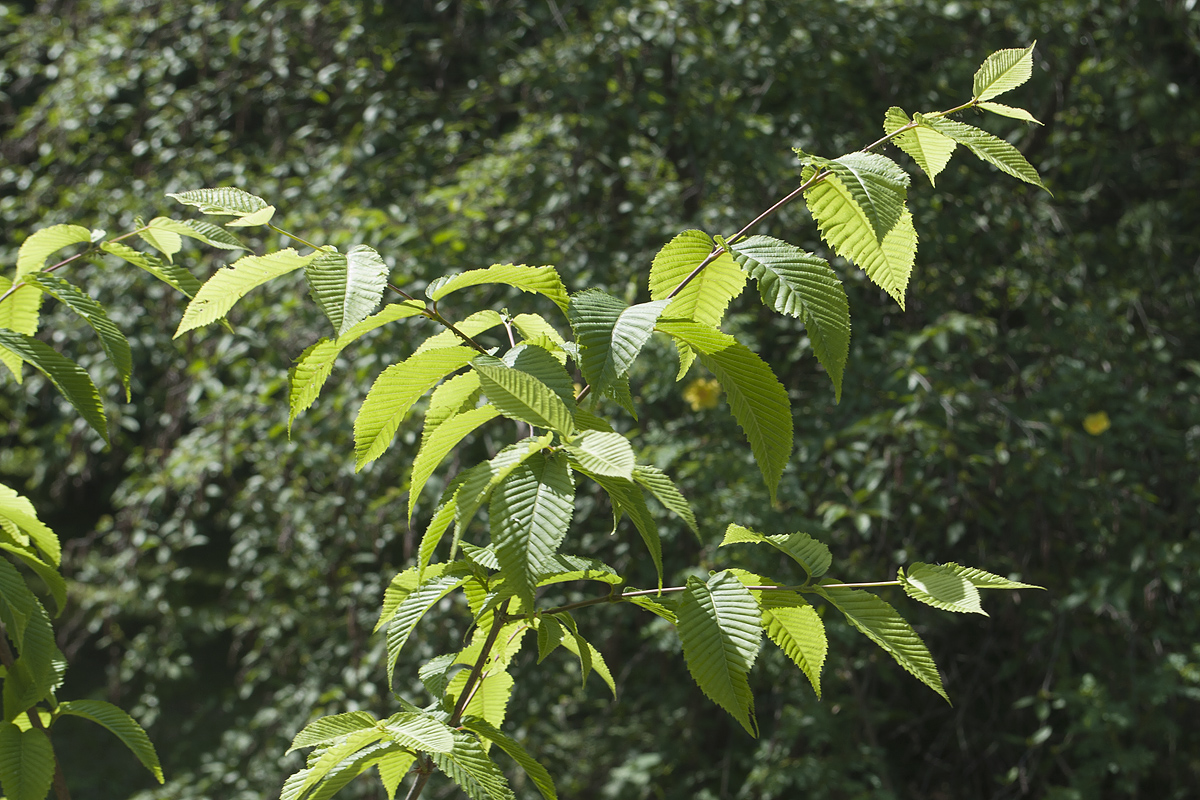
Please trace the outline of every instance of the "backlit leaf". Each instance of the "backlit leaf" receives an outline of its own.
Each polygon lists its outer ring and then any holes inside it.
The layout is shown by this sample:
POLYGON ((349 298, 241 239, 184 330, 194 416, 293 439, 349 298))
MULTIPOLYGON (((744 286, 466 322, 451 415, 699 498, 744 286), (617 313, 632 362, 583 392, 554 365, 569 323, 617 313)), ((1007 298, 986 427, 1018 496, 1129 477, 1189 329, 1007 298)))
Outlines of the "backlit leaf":
POLYGON ((398 606, 388 625, 387 633, 388 671, 389 688, 392 686, 392 675, 400 653, 421 617, 444 597, 462 585, 466 577, 454 574, 430 578, 405 596, 398 606))
POLYGON ((205 282, 188 305, 174 337, 178 338, 184 333, 223 318, 234 305, 251 290, 274 278, 281 276, 304 266, 317 256, 317 252, 303 257, 295 251, 290 248, 262 256, 250 255, 239 259, 230 266, 222 268, 205 282))
POLYGON ((591 431, 586 431, 564 446, 576 461, 591 473, 632 480, 635 463, 635 455, 629 442, 622 434, 591 431))
POLYGON ((821 696, 820 675, 828 649, 824 626, 819 616, 810 605, 795 606, 764 609, 763 614, 763 624, 768 636, 800 669, 810 681, 818 698, 821 696))
POLYGON ((166 194, 182 203, 196 207, 203 213, 214 215, 245 216, 268 207, 268 203, 261 198, 234 187, 203 188, 202 189, 166 194))
POLYGON ((464 719, 463 725, 466 729, 495 744, 512 758, 525 772, 546 800, 556 800, 557 796, 552 779, 545 767, 535 760, 521 744, 484 720, 476 718, 464 719))
POLYGON ((408 518, 411 519, 416 500, 437 465, 468 435, 485 423, 499 416, 499 411, 491 404, 466 411, 451 418, 440 425, 426 438, 422 442, 412 467, 409 494, 408 518))
POLYGON ((1027 183, 1049 191, 1042 182, 1038 172, 1013 145, 976 127, 952 120, 931 116, 924 116, 918 113, 914 116, 921 126, 930 128, 965 146, 980 159, 997 167, 1002 171, 1027 183))
POLYGON ((201 287, 202 283, 185 268, 177 265, 165 264, 155 256, 144 253, 117 242, 104 242, 99 246, 107 253, 114 255, 143 270, 190 298, 194 297, 201 287))
POLYGON ((952 562, 942 566, 954 571, 969 581, 978 589, 1044 589, 1044 587, 1018 582, 976 568, 963 566, 952 562))
POLYGON ((286 754, 302 748, 329 742, 359 730, 373 727, 378 721, 370 714, 362 710, 318 718, 305 726, 294 738, 286 754))
POLYGON ((249 250, 246 246, 225 228, 204 220, 176 220, 164 217, 155 217, 146 226, 154 230, 166 231, 197 240, 214 247, 226 250, 249 250))
POLYGON ((1031 76, 1035 42, 1026 48, 1000 50, 990 55, 975 74, 973 82, 973 100, 985 101, 1023 85, 1031 76))
POLYGON ((574 428, 573 413, 559 395, 535 377, 520 370, 511 368, 498 359, 488 356, 478 356, 471 363, 480 376, 483 392, 504 416, 526 422, 536 427, 545 428, 565 434, 571 433, 574 428))
POLYGON ((980 597, 977 589, 968 579, 952 568, 918 562, 911 565, 908 570, 900 569, 897 577, 907 594, 917 600, 930 606, 944 610, 962 613, 976 613, 987 616, 980 604, 980 597))
POLYGON ((699 537, 699 531, 695 516, 688 502, 679 491, 670 477, 656 467, 645 465, 636 465, 633 470, 633 477, 636 482, 650 491, 661 504, 681 518, 693 532, 699 537))
POLYGON ((512 264, 497 264, 485 269, 471 270, 432 281, 426 289, 426 296, 435 301, 439 301, 452 292, 468 287, 490 284, 501 284, 511 286, 525 292, 539 293, 551 299, 565 314, 568 303, 568 295, 557 270, 551 266, 536 267, 512 264))
POLYGON ((895 226, 903 211, 907 188, 910 181, 908 174, 889 158, 876 153, 853 152, 833 160, 813 159, 815 164, 832 172, 839 187, 843 188, 853 203, 866 219, 874 232, 876 239, 882 241, 885 235, 895 226))
POLYGON ((764 535, 739 525, 729 524, 721 546, 737 543, 769 544, 790 557, 798 563, 812 580, 825 574, 832 562, 832 554, 825 544, 814 539, 806 533, 800 532, 789 534, 764 535))
MULTIPOLYGON (((936 177, 944 168, 949 161, 957 145, 955 141, 927 127, 917 126, 894 137, 891 141, 912 158, 930 179, 932 185, 936 185, 936 177)), ((910 117, 899 107, 891 107, 885 115, 884 132, 890 134, 911 123, 910 117)))
POLYGON ((454 749, 448 754, 438 753, 430 755, 440 770, 446 774, 473 800, 514 800, 514 796, 502 772, 490 759, 479 742, 473 735, 461 732, 454 732, 454 749))
POLYGON ((992 102, 981 102, 976 105, 980 108, 987 110, 998 115, 1023 121, 1035 123, 1039 125, 1043 124, 1025 109, 992 102))

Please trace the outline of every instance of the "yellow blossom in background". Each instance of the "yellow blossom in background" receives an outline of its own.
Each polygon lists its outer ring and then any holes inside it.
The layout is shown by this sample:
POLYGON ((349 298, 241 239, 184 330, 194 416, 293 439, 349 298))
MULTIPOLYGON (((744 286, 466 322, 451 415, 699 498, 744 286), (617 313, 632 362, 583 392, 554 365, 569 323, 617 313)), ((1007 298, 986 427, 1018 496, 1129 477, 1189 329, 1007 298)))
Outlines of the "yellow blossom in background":
POLYGON ((1106 412, 1100 411, 1086 416, 1083 422, 1083 426, 1086 432, 1094 436, 1097 436, 1106 431, 1111 427, 1111 422, 1106 412))
POLYGON ((709 378, 705 379, 698 379, 691 381, 683 391, 683 397, 689 404, 694 411, 713 408, 717 405, 721 387, 718 381, 714 379, 709 378))

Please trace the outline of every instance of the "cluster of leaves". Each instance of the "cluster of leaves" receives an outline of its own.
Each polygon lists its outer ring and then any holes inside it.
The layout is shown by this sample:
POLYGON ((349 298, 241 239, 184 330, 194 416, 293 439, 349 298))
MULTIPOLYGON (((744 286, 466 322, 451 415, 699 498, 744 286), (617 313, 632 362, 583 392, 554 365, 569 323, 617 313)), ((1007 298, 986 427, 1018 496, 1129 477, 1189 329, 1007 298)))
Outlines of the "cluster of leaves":
MULTIPOLYGON (((107 436, 104 412, 88 373, 35 338, 42 291, 58 299, 92 324, 127 388, 129 347, 100 305, 51 273, 94 250, 113 254, 150 273, 191 298, 175 336, 217 322, 256 286, 302 268, 312 295, 336 331, 301 354, 292 375, 290 420, 315 402, 339 352, 363 334, 401 319, 423 316, 446 327, 376 378, 354 422, 357 469, 381 457, 416 403, 433 389, 410 485, 409 516, 425 483, 453 448, 484 424, 500 416, 527 426, 530 435, 450 480, 420 543, 417 563, 389 586, 377 629, 385 627, 391 665, 425 613, 454 592, 461 592, 476 626, 471 644, 428 662, 419 674, 435 703, 378 720, 362 711, 316 720, 292 744, 317 748, 283 787, 286 800, 330 796, 363 771, 376 766, 390 798, 415 764, 417 794, 435 765, 474 798, 507 798, 512 792, 485 748, 494 743, 516 760, 546 797, 556 796, 548 772, 501 730, 514 681, 507 671, 526 631, 537 630, 539 662, 561 645, 576 655, 585 679, 594 669, 616 693, 611 673, 600 652, 581 633, 570 611, 602 603, 629 601, 676 625, 690 673, 702 690, 756 736, 748 678, 764 633, 806 674, 818 694, 827 643, 823 623, 802 595, 818 595, 922 682, 946 696, 928 649, 891 606, 876 596, 824 577, 832 559, 829 549, 803 533, 765 536, 732 524, 723 543, 771 544, 803 567, 805 583, 791 585, 742 570, 725 570, 679 587, 664 587, 662 547, 645 492, 697 529, 694 513, 669 477, 638 460, 628 440, 599 415, 605 397, 635 416, 628 372, 656 329, 675 342, 682 380, 696 359, 717 376, 773 498, 792 448, 792 414, 787 393, 764 360, 719 327, 729 303, 752 277, 767 308, 802 320, 839 397, 849 348, 850 310, 840 281, 826 260, 775 238, 746 235, 769 211, 728 239, 688 230, 663 247, 650 268, 650 301, 632 306, 596 288, 569 296, 555 268, 507 264, 445 276, 425 286, 426 304, 390 284, 383 257, 363 244, 343 254, 331 246, 316 246, 271 224, 276 207, 240 189, 225 187, 171 195, 207 214, 235 217, 225 228, 268 226, 312 249, 306 256, 290 248, 241 258, 202 284, 172 262, 185 236, 229 250, 245 247, 227 231, 210 223, 157 218, 116 239, 65 224, 39 232, 4 295, 13 325, 0 343, 16 376, 25 360, 46 374, 92 426, 107 436), (628 513, 656 567, 658 588, 627 591, 619 571, 593 558, 562 553, 575 509, 576 476, 588 477, 609 497, 615 529, 628 513), (438 303, 456 291, 497 284, 548 297, 566 318, 572 334, 566 338, 544 316, 484 310, 455 323, 443 316, 438 303), (541 588, 572 581, 598 581, 611 587, 601 599, 539 607, 541 588), (503 325, 510 345, 499 357, 472 337, 503 325), (486 504, 490 543, 468 542, 471 523, 486 504), (43 270, 45 258, 63 247, 87 241, 88 249, 43 270), (119 244, 135 234, 161 253, 162 259, 119 244), (446 562, 431 563, 452 522, 455 527, 446 562), (389 287, 405 300, 374 312, 389 287), (572 364, 587 385, 577 391, 566 365, 572 364)), ((883 140, 832 161, 802 153, 802 184, 781 203, 803 194, 825 240, 902 304, 916 249, 916 235, 905 202, 908 177, 893 161, 869 151, 892 138, 934 178, 958 142, 1004 171, 1040 186, 1037 175, 1012 146, 947 116, 977 106, 1011 116, 1023 113, 988 101, 1029 78, 1033 47, 996 53, 978 70, 973 99, 955 109, 908 118, 896 108, 889 112, 883 140)), ((981 613, 978 589, 1028 587, 974 568, 914 564, 892 581, 915 599, 944 610, 981 613)))

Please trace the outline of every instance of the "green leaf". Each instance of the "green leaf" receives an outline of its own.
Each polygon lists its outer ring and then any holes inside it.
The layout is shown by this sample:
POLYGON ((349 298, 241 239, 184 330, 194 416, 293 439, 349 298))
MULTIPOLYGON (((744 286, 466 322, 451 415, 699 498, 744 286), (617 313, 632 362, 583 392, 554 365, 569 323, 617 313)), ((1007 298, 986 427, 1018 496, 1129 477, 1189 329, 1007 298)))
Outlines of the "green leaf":
POLYGON ((698 353, 703 365, 714 373, 727 397, 734 417, 746 435, 773 502, 782 472, 790 456, 793 444, 793 427, 791 409, 787 393, 766 363, 754 353, 727 334, 695 322, 674 319, 658 321, 659 330, 682 340, 698 353))
POLYGON ((184 333, 225 317, 230 309, 251 290, 274 278, 281 276, 304 266, 316 257, 316 252, 307 256, 301 256, 290 248, 262 256, 249 255, 220 270, 206 281, 188 305, 174 337, 178 338, 184 333))
POLYGON ((436 657, 425 663, 418 671, 418 677, 429 693, 436 699, 442 698, 450 678, 449 672, 454 669, 463 667, 456 660, 456 653, 448 653, 436 657))
POLYGON ((156 257, 139 251, 118 242, 104 242, 100 246, 103 251, 116 256, 145 271, 190 298, 194 297, 201 287, 202 283, 185 268, 181 266, 166 264, 156 257))
POLYGON ((661 541, 657 525, 646 504, 644 495, 638 484, 621 478, 592 473, 576 461, 575 465, 582 472, 601 486, 609 496, 613 507, 614 521, 614 533, 622 515, 628 513, 650 554, 656 569, 659 589, 663 584, 663 574, 661 541))
POLYGON ((600 582, 610 585, 619 585, 625 581, 612 567, 596 559, 562 554, 557 554, 542 565, 544 570, 539 576, 537 586, 540 587, 557 583, 579 580, 588 580, 600 582))
POLYGON ((55 601, 56 607, 55 617, 60 615, 66 605, 67 587, 65 581, 61 575, 55 568, 38 558, 30 548, 22 547, 4 542, 0 542, 0 548, 12 554, 28 566, 43 580, 55 601))
POLYGON ((240 240, 224 228, 220 226, 204 220, 177 220, 164 217, 156 217, 146 225, 153 230, 169 232, 197 240, 214 247, 225 250, 250 250, 240 240))
MULTIPOLYGON (((503 724, 515 682, 512 676, 494 663, 481 678, 471 698, 464 709, 464 713, 484 719, 496 726, 503 724)), ((448 700, 456 703, 464 688, 469 670, 462 670, 450 682, 446 693, 448 700)))
POLYGON ((539 617, 537 621, 538 643, 538 652, 537 663, 541 664, 557 647, 561 645, 564 637, 564 631, 561 625, 552 615, 539 617))
POLYGON ((924 116, 918 113, 914 117, 921 126, 930 128, 965 146, 980 159, 995 166, 1002 171, 1027 183, 1049 191, 1043 183, 1036 169, 1032 167, 1018 149, 1009 143, 976 127, 952 120, 930 116, 924 116))
POLYGON ((414 754, 403 751, 389 753, 378 760, 376 764, 382 784, 389 800, 394 800, 398 786, 410 769, 416 758, 414 754))
POLYGON ((948 567, 918 563, 912 564, 907 574, 902 567, 898 572, 898 580, 908 595, 921 602, 939 609, 961 613, 976 613, 987 616, 980 604, 980 598, 977 588, 966 578, 953 569, 948 567))
POLYGON ((854 152, 833 160, 813 159, 814 164, 831 171, 852 202, 867 220, 877 240, 882 241, 884 237, 898 222, 905 207, 906 190, 910 182, 908 174, 889 158, 876 153, 854 152))
POLYGON ((452 496, 448 501, 439 507, 428 525, 419 545, 418 552, 418 567, 422 571, 428 566, 450 523, 454 521, 457 510, 457 503, 452 496))
POLYGON ((59 703, 58 714, 82 717, 98 724, 110 731, 132 752, 147 770, 151 772, 161 785, 166 782, 154 747, 144 729, 128 714, 113 704, 98 700, 76 700, 59 703))
POLYGON ((990 111, 998 115, 1023 121, 1035 123, 1039 125, 1043 124, 1038 120, 1028 111, 1022 108, 1013 107, 998 103, 990 102, 981 102, 976 105, 982 109, 990 111))
POLYGON ((848 302, 842 283, 825 260, 780 240, 765 236, 753 236, 731 246, 734 259, 758 284, 763 303, 777 312, 801 319, 804 323, 816 357, 829 374, 835 388, 835 399, 840 401, 843 371, 848 357, 851 327, 848 302))
POLYGON ((398 606, 414 589, 423 584, 425 580, 440 576, 445 573, 450 564, 436 564, 423 569, 418 566, 411 567, 395 575, 385 589, 385 593, 380 615, 372 632, 377 632, 392 619, 398 606))
POLYGON ((345 254, 334 251, 321 251, 305 268, 305 273, 313 298, 326 314, 339 337, 370 316, 381 300, 388 279, 388 267, 378 252, 366 245, 357 245, 345 254))
MULTIPOLYGON (((334 791, 364 770, 365 765, 356 765, 362 750, 369 747, 388 735, 382 727, 373 727, 367 729, 355 731, 310 755, 307 769, 290 777, 285 783, 280 800, 295 800, 305 794, 308 790, 325 782, 322 789, 331 784, 334 791)), ((308 799, 315 798, 320 793, 320 789, 308 799)))
POLYGON ((200 189, 169 194, 165 195, 187 205, 196 207, 203 213, 212 215, 239 216, 249 215, 267 208, 269 204, 261 198, 234 187, 202 188, 200 189))
POLYGON ((546 800, 556 800, 557 796, 553 781, 545 767, 535 760, 521 744, 484 720, 476 718, 464 719, 463 725, 466 729, 487 740, 493 742, 512 758, 525 772, 546 800))
POLYGON ((273 205, 263 208, 232 221, 225 223, 226 227, 250 227, 264 225, 268 224, 275 214, 276 209, 273 205))
POLYGON ((410 592, 399 604, 388 626, 387 637, 389 689, 392 685, 392 677, 399 654, 422 616, 448 594, 461 586, 465 579, 462 575, 452 574, 430 578, 410 592))
POLYGON ((453 292, 468 287, 489 284, 501 284, 511 286, 525 292, 539 293, 551 299, 565 314, 569 300, 566 290, 556 269, 551 266, 532 267, 526 265, 496 264, 486 269, 471 270, 432 281, 426 289, 426 296, 436 302, 453 292))
POLYGON ((437 426, 429 436, 423 440, 412 467, 409 494, 408 517, 411 521, 416 500, 437 465, 468 435, 485 423, 500 415, 495 406, 489 404, 457 415, 437 426))
MULTIPOLYGON (((459 539, 474 517, 480 506, 489 499, 493 490, 516 469, 528 459, 551 443, 554 434, 547 434, 539 438, 530 437, 503 448, 491 460, 469 469, 455 494, 457 506, 455 516, 455 541, 459 539)), ((454 548, 452 544, 451 553, 453 558, 454 548)))
POLYGON ((806 533, 800 532, 788 534, 764 535, 739 525, 729 524, 720 547, 736 543, 769 544, 798 562, 812 580, 825 574, 832 562, 831 552, 825 544, 814 539, 806 533))
POLYGON ((632 480, 635 463, 635 456, 629 441, 621 433, 609 432, 586 431, 564 446, 577 463, 593 474, 622 478, 627 481, 632 480))
POLYGON ((575 487, 566 457, 560 454, 549 455, 535 453, 509 475, 492 493, 489 508, 491 532, 503 578, 514 594, 525 601, 528 608, 533 608, 535 590, 544 563, 555 553, 565 537, 573 515, 575 487))
POLYGON ((362 711, 355 711, 322 717, 306 725, 294 738, 285 755, 299 749, 333 741, 357 731, 374 727, 378 721, 369 713, 362 711))
POLYGON ((527 340, 532 342, 543 336, 550 340, 559 348, 566 351, 567 343, 563 337, 543 316, 535 314, 521 313, 512 318, 513 327, 527 340))
POLYGON ((481 395, 480 382, 478 373, 472 370, 452 377, 440 384, 431 395, 426 408, 422 437, 423 441, 429 438, 441 424, 455 416, 475 408, 481 395))
POLYGON ((507 353, 502 360, 507 365, 533 376, 554 391, 568 408, 574 408, 574 384, 563 364, 550 352, 540 346, 527 344, 519 344, 507 353))
POLYGON ((688 502, 679 491, 672 480, 662 471, 655 467, 647 465, 636 465, 633 470, 633 479, 639 484, 650 491, 663 506, 681 518, 699 539, 700 534, 695 516, 688 502))
POLYGON ((55 768, 55 757, 50 741, 45 732, 39 729, 31 729, 22 731, 10 722, 2 722, 0 726, 0 784, 8 800, 44 800, 50 788, 55 768))
POLYGON ((385 728, 394 741, 404 747, 431 753, 435 752, 448 753, 454 749, 453 730, 443 722, 424 712, 404 712, 395 714, 386 721, 385 728))
POLYGON ((973 99, 977 101, 985 101, 1023 85, 1031 76, 1035 42, 1026 48, 1000 50, 990 55, 975 74, 973 84, 973 99))
POLYGON ((733 716, 752 737, 757 737, 757 726, 754 719, 753 698, 746 676, 757 656, 760 647, 762 615, 751 593, 732 575, 724 571, 712 576, 707 583, 690 576, 678 610, 678 631, 689 671, 703 693, 733 716))
POLYGON ((474 369, 479 373, 482 387, 485 394, 504 416, 569 435, 574 429, 574 418, 571 410, 557 393, 532 375, 507 366, 500 360, 490 356, 476 356, 471 363, 474 369))
POLYGON ((37 600, 29 588, 24 577, 8 559, 0 559, 0 619, 6 626, 8 636, 20 651, 23 647, 25 634, 30 618, 36 615, 37 600))
POLYGON ((770 608, 763 611, 763 624, 768 636, 800 669, 810 681, 818 698, 821 698, 820 676, 827 652, 827 641, 823 623, 815 610, 808 604, 797 607, 770 608))
POLYGON ((57 535, 47 526, 38 519, 35 508, 29 500, 7 486, 0 484, 0 516, 9 519, 31 538, 50 563, 56 566, 61 563, 61 546, 57 535))
POLYGON ((138 231, 139 238, 162 254, 168 263, 173 263, 173 256, 182 250, 182 239, 180 234, 170 229, 158 227, 147 227, 138 231))
MULTIPOLYGON (((936 176, 945 168, 957 146, 955 141, 929 128, 918 126, 893 137, 892 142, 912 158, 930 179, 932 185, 936 185, 936 176)), ((884 131, 889 135, 911 123, 910 117, 899 107, 891 107, 885 115, 884 131)))
POLYGON ((474 736, 456 731, 454 735, 454 749, 449 753, 436 753, 430 755, 441 771, 447 775, 473 800, 514 800, 514 796, 502 772, 490 759, 474 736))
MULTIPOLYGON (((0 276, 0 296, 6 295, 4 300, 0 302, 0 329, 33 335, 36 331, 39 323, 39 310, 43 295, 36 286, 23 285, 11 293, 7 292, 12 287, 12 281, 6 277, 0 276)), ((6 366, 18 384, 23 383, 22 360, 16 355, 0 349, 0 362, 6 366)))
POLYGON ((333 369, 334 363, 345 347, 367 333, 396 320, 422 315, 425 309, 421 304, 409 301, 386 305, 382 310, 364 320, 333 340, 324 338, 309 347, 299 356, 290 372, 289 413, 289 433, 295 419, 315 402, 333 369))
POLYGON ((62 248, 75 244, 91 242, 91 231, 81 226, 66 224, 59 224, 40 229, 25 239, 19 248, 14 279, 19 279, 27 274, 43 270, 47 258, 62 248))
MULTIPOLYGON (((720 325, 729 303, 742 292, 746 281, 746 275, 726 253, 722 253, 680 292, 664 312, 663 316, 690 319, 715 327, 720 325)), ((660 250, 653 260, 649 278, 649 288, 652 300, 665 300, 704 260, 714 249, 714 241, 700 230, 688 230, 679 234, 660 250)), ((681 364, 676 380, 681 380, 691 366, 695 356, 689 348, 677 340, 681 364)))
POLYGON ((931 688, 949 702, 936 666, 927 648, 911 626, 900 617, 893 607, 877 596, 862 590, 842 588, 821 588, 817 592, 844 614, 851 625, 877 644, 908 672, 931 688))
POLYGON ((1044 589, 1044 587, 1018 582, 975 568, 964 566, 951 562, 942 566, 954 571, 969 581, 978 589, 1044 589))
POLYGON ((0 330, 0 347, 41 371, 76 409, 90 426, 108 443, 107 422, 100 396, 88 373, 72 361, 63 356, 48 345, 33 337, 7 330, 0 330))
POLYGON ((562 646, 580 659, 585 684, 589 673, 593 671, 602 678, 615 699, 616 691, 615 681, 601 653, 589 642, 576 632, 572 632, 572 636, 565 636, 562 640, 562 646))
POLYGON ((41 273, 31 277, 32 282, 80 315, 96 332, 109 359, 117 370, 126 394, 126 400, 130 399, 129 383, 132 366, 131 352, 127 339, 111 320, 102 305, 73 285, 51 273, 41 273))
POLYGON ((404 361, 390 366, 382 372, 373 384, 359 411, 354 424, 356 471, 378 458, 388 447, 413 404, 444 377, 469 363, 476 352, 462 345, 414 354, 404 361))
MULTIPOLYGON (((502 324, 503 318, 498 312, 490 309, 485 309, 471 314, 454 325, 458 331, 469 337, 474 337, 479 334, 502 324)), ((426 350, 446 347, 459 344, 463 342, 462 338, 452 330, 446 329, 425 339, 415 352, 422 352, 426 350)))

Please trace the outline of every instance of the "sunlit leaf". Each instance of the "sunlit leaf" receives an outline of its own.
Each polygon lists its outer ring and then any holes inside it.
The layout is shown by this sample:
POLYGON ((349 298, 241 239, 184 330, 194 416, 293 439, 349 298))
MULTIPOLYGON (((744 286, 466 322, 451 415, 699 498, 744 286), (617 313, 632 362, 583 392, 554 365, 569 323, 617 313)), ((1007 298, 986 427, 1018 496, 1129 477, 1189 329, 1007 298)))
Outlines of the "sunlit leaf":
POLYGON ((334 251, 322 251, 305 266, 305 275, 313 297, 329 319, 338 336, 342 336, 369 316, 379 304, 387 282, 388 268, 379 253, 366 245, 358 245, 345 254, 334 251))
POLYGON ((1026 48, 1000 50, 990 55, 975 74, 973 82, 973 100, 985 101, 1023 85, 1032 76, 1033 52, 1036 41, 1026 48))
POLYGON ((573 515, 575 485, 565 456, 535 453, 498 485, 490 498, 489 514, 492 538, 501 568, 501 575, 517 596, 522 598, 531 609, 534 604, 534 594, 543 565, 557 550, 565 537, 573 515))
POLYGON ((512 264, 497 264, 485 269, 472 270, 433 280, 426 289, 426 296, 435 301, 439 301, 451 293, 467 287, 490 284, 501 284, 511 286, 525 292, 539 293, 551 299, 565 314, 568 303, 568 295, 557 270, 551 266, 536 267, 512 264))
MULTIPOLYGON (((891 141, 912 158, 930 179, 932 185, 936 185, 936 176, 945 168, 957 146, 955 141, 927 127, 917 126, 894 137, 891 141)), ((911 120, 903 110, 897 107, 891 107, 885 115, 884 131, 889 135, 909 124, 911 120)))
POLYGON ((952 120, 931 116, 924 116, 918 113, 914 117, 919 124, 938 132, 965 146, 980 159, 997 167, 1002 171, 1027 183, 1049 191, 1043 183, 1037 171, 1013 145, 976 127, 952 120))
POLYGON ((178 338, 184 333, 223 318, 234 305, 251 290, 267 282, 304 266, 317 256, 317 252, 303 257, 289 248, 262 256, 250 255, 239 259, 230 266, 222 268, 203 285, 189 303, 174 337, 178 338))
POLYGON ((96 333, 106 354, 116 369, 125 391, 127 402, 130 398, 129 380, 132 368, 132 358, 129 344, 124 335, 110 319, 104 307, 77 287, 51 273, 41 273, 30 276, 30 280, 82 317, 96 333))

